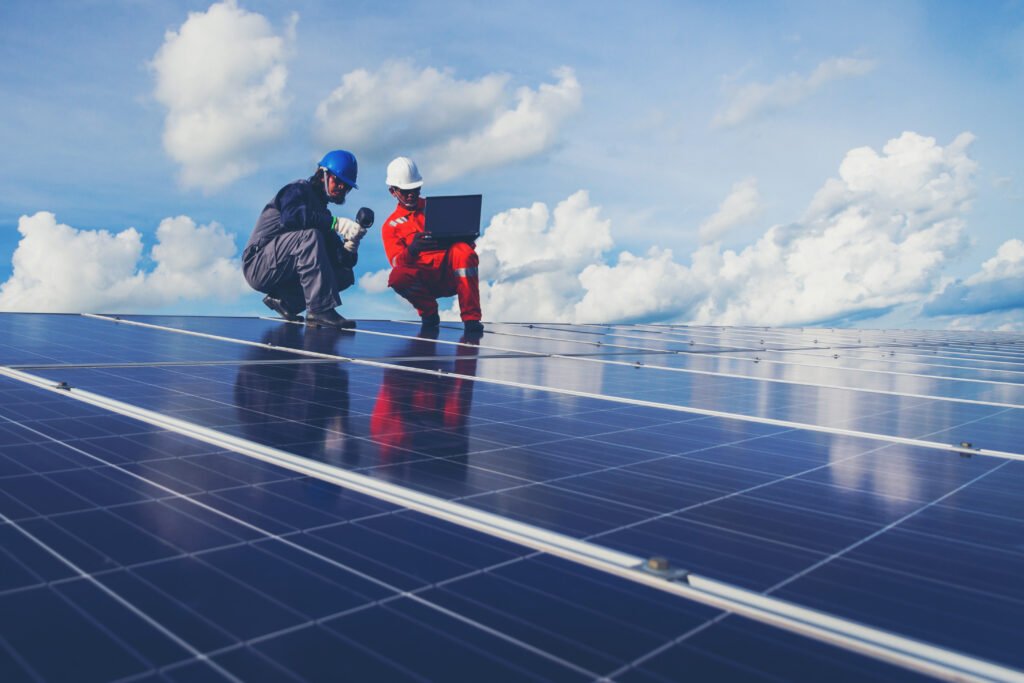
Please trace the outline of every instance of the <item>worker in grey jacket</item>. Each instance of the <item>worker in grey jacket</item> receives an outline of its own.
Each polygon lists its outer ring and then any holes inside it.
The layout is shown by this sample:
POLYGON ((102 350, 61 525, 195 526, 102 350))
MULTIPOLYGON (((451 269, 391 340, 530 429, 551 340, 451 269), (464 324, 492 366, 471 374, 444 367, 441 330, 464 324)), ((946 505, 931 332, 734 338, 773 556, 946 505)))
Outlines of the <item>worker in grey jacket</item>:
POLYGON ((312 177, 285 185, 262 211, 243 254, 243 272, 247 281, 255 290, 265 293, 263 303, 287 320, 302 321, 301 311, 308 310, 305 323, 344 329, 355 327, 355 322, 340 315, 334 309, 341 304, 339 292, 354 284, 353 267, 357 264, 359 243, 373 222, 373 211, 367 208, 360 209, 355 220, 332 216, 327 203, 343 204, 348 193, 356 188, 357 164, 355 157, 348 151, 336 150, 325 155, 312 177))

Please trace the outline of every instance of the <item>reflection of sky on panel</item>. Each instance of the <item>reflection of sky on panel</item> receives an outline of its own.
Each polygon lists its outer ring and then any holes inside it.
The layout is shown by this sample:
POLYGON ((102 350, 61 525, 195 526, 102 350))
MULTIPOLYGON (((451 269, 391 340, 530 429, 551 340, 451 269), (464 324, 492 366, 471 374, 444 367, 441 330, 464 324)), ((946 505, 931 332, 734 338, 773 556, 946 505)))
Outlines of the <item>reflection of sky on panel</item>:
MULTIPOLYGON (((485 355, 475 360, 472 374, 480 377, 673 405, 895 436, 954 442, 967 441, 978 447, 1011 451, 1024 441, 1024 422, 1018 410, 882 395, 800 385, 764 383, 740 378, 673 372, 560 358, 498 358, 485 355)), ((379 356, 382 352, 397 358, 424 357, 444 362, 476 355, 479 350, 463 345, 437 344, 429 339, 412 339, 348 333, 257 319, 183 318, 166 320, 215 334, 231 334, 264 344, 342 354, 379 356)), ((201 359, 273 359, 274 351, 72 316, 54 316, 59 334, 66 325, 65 337, 85 342, 67 352, 83 351, 85 358, 96 360, 113 358, 179 359, 187 352, 198 353, 201 359)), ((14 316, 5 334, 27 346, 33 341, 30 316, 14 316), (19 323, 25 321, 29 329, 20 332, 19 323)), ((140 389, 128 381, 121 390, 128 397, 140 389)), ((169 395, 161 409, 174 410, 175 397, 169 395)), ((432 370, 445 369, 432 360, 422 366, 432 370)), ((400 327, 399 323, 380 323, 400 327)))
MULTIPOLYGON (((745 379, 681 373, 666 373, 634 367, 603 365, 601 394, 622 398, 658 402, 671 405, 790 421, 837 429, 847 429, 898 437, 929 439, 932 434, 943 433, 943 442, 969 441, 977 447, 1016 452, 1024 441, 1024 410, 875 394, 801 385, 771 384, 745 379)), ((504 359, 490 358, 479 360, 479 377, 508 376, 507 366, 513 365, 531 376, 544 375, 552 388, 576 390, 577 365, 582 361, 557 358, 504 359), (524 369, 532 364, 549 366, 543 370, 524 369)))
MULTIPOLYGON (((173 334, 74 315, 47 315, 2 313, 0 317, 0 365, 22 364, 160 362, 173 361, 229 361, 241 359, 247 352, 240 346, 178 334, 173 334)), ((267 349, 260 358, 264 360, 280 360, 294 356, 267 349)))
MULTIPOLYGON (((650 365, 789 380, 802 383, 835 385, 913 394, 948 396, 965 399, 1024 405, 1024 377, 998 370, 941 368, 905 363, 898 365, 859 361, 846 368, 851 362, 843 357, 836 361, 829 353, 820 359, 792 357, 793 363, 753 362, 754 355, 767 359, 766 354, 746 354, 746 358, 697 354, 630 354, 627 350, 595 345, 595 340, 604 339, 607 344, 615 342, 615 336, 518 325, 492 324, 479 342, 481 355, 500 355, 506 351, 549 354, 606 353, 609 360, 644 363, 650 365), (901 375, 894 372, 917 373, 1010 382, 1020 380, 1022 385, 959 382, 949 378, 901 375), (563 342, 492 333, 504 329, 516 330, 516 334, 534 334, 564 338, 563 342), (817 367, 808 363, 820 363, 831 367, 817 367)), ((282 341, 280 345, 291 345, 307 350, 359 358, 382 358, 407 356, 403 340, 381 335, 349 334, 338 336, 316 329, 306 332, 304 327, 271 320, 255 319, 142 316, 136 318, 147 322, 253 341, 262 341, 270 335, 290 336, 291 341, 282 341)), ((360 321, 360 329, 412 336, 419 331, 415 325, 382 321, 360 321)), ((462 330, 442 325, 437 338, 442 341, 458 342, 463 339, 462 330)), ((438 343, 430 355, 454 355, 454 346, 438 343)), ((686 345, 660 343, 652 348, 691 349, 686 345)), ((580 375, 595 372, 581 369, 580 375)), ((779 360, 776 353, 770 359, 779 360)))
MULTIPOLYGON (((950 453, 895 457, 892 445, 682 414, 662 410, 471 382, 467 379, 331 363, 292 364, 155 368, 81 369, 60 371, 70 384, 264 444, 447 498, 463 500, 513 517, 577 535, 594 534, 764 485, 776 476, 805 475, 810 482, 878 497, 881 512, 936 493, 918 488, 937 476, 943 488, 963 483, 937 463, 970 463, 950 453), (792 458, 792 467, 777 469, 792 458), (922 466, 933 468, 923 477, 922 466)), ((843 421, 867 407, 855 401, 847 403, 818 403, 815 407, 819 421, 843 421)), ((469 356, 420 362, 470 376, 488 362, 469 356)), ((688 388, 685 400, 695 401, 716 378, 701 377, 688 388)), ((751 400, 762 406, 774 404, 778 398, 762 386, 751 400)))
MULTIPOLYGON (((356 331, 338 335, 328 328, 310 328, 273 319, 157 316, 131 316, 130 319, 151 324, 257 342, 286 328, 294 339, 300 339, 304 350, 358 358, 376 358, 399 357, 405 355, 407 338, 417 336, 420 326, 399 322, 360 320, 356 331), (364 334, 360 332, 375 332, 384 334, 364 334)), ((535 353, 571 353, 579 350, 579 345, 570 342, 560 345, 531 340, 517 340, 515 344, 495 343, 497 338, 484 335, 481 340, 484 345, 535 353)), ((423 338, 457 343, 465 338, 461 325, 442 324, 441 328, 423 338)), ((452 344, 437 344, 431 355, 446 355, 456 353, 452 344)), ((499 349, 489 349, 489 353, 504 353, 499 349)))
POLYGON ((1007 403, 1024 406, 1024 384, 1001 384, 1001 378, 989 382, 961 381, 949 378, 902 375, 889 372, 867 372, 838 368, 817 367, 806 365, 760 362, 756 363, 728 357, 704 357, 673 354, 631 354, 609 357, 609 360, 639 363, 655 367, 691 369, 770 379, 779 379, 806 384, 839 386, 870 390, 923 395, 930 395, 980 401, 1007 403))
MULTIPOLYGON (((738 339, 724 332, 698 342, 702 337, 696 333, 682 335, 676 332, 642 333, 629 327, 583 328, 578 327, 559 329, 547 325, 531 329, 521 325, 513 326, 491 325, 494 332, 510 331, 520 334, 548 335, 563 339, 574 339, 591 347, 599 341, 605 344, 616 344, 641 350, 676 351, 680 357, 670 356, 671 362, 696 369, 768 376, 775 362, 752 363, 754 358, 805 366, 812 372, 819 365, 835 370, 859 370, 883 373, 913 373, 943 377, 960 377, 1024 383, 1024 367, 1006 364, 966 363, 944 363, 941 356, 900 356, 899 348, 839 349, 815 349, 814 340, 821 341, 817 335, 807 335, 811 339, 799 339, 797 343, 767 352, 759 341, 770 333, 762 331, 750 339, 738 339), (718 356, 710 354, 725 349, 747 349, 718 356), (804 350, 787 352, 785 348, 800 348, 804 350)), ((856 381, 857 373, 843 372, 839 384, 856 381)), ((876 388, 889 388, 883 384, 876 388)))
POLYGON ((875 361, 878 367, 887 367, 900 370, 910 367, 930 368, 932 372, 938 370, 959 376, 958 369, 976 369, 980 371, 1004 372, 1010 377, 1016 376, 1019 381, 1022 368, 1019 359, 995 358, 988 356, 977 356, 971 357, 959 354, 940 351, 928 352, 910 352, 900 349, 839 349, 835 350, 821 350, 803 353, 799 355, 816 358, 831 357, 837 354, 851 362, 858 363, 875 361))

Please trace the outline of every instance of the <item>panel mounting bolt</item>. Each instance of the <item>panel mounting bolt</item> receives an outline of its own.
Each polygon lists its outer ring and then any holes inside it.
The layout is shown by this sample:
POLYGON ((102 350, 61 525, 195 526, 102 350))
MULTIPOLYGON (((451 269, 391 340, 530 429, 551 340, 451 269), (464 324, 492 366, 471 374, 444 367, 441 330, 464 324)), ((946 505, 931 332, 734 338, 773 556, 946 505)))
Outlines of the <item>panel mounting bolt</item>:
POLYGON ((655 556, 647 559, 646 565, 649 570, 660 572, 665 572, 669 570, 670 566, 668 559, 661 556, 655 556))

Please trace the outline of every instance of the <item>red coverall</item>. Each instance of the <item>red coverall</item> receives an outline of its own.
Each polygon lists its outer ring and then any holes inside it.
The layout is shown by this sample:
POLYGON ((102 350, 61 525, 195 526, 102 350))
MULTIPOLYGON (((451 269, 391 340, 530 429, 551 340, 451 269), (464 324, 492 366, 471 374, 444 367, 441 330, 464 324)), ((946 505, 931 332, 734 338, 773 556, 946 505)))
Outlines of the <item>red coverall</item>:
POLYGON ((388 285, 414 306, 421 317, 436 314, 438 310, 437 298, 458 295, 462 321, 479 321, 481 317, 478 274, 478 257, 472 244, 457 242, 446 249, 423 251, 413 259, 406 249, 416 234, 424 231, 424 215, 425 199, 421 198, 415 210, 411 211, 399 205, 383 224, 381 233, 387 258, 392 268, 388 285))

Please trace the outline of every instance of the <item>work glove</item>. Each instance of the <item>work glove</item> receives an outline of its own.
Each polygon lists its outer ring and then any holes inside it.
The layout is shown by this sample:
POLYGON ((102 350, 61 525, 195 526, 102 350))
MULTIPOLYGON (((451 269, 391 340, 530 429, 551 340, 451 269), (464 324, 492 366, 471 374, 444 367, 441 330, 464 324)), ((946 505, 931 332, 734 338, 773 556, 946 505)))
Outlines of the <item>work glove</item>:
POLYGON ((355 253, 358 249, 359 244, 368 229, 356 221, 346 218, 339 218, 335 217, 333 221, 332 228, 336 231, 343 242, 343 246, 347 251, 355 253))
POLYGON ((427 233, 420 232, 416 234, 413 239, 407 247, 407 251, 410 258, 416 259, 421 252, 437 248, 437 243, 434 237, 427 233))

